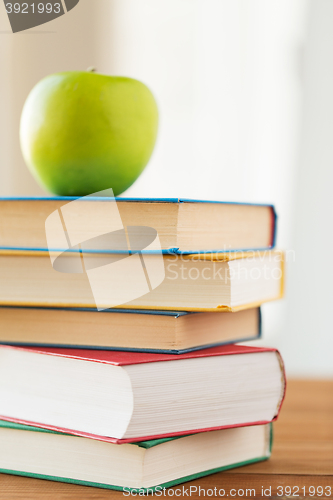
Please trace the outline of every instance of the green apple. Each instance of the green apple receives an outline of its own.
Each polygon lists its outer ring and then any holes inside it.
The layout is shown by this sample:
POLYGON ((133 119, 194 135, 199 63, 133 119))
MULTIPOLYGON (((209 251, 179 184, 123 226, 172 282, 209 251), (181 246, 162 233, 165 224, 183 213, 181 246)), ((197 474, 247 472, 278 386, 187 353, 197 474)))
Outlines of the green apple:
POLYGON ((112 188, 115 195, 122 193, 136 180, 148 162, 155 144, 158 125, 158 111, 156 102, 150 90, 140 81, 124 77, 109 76, 88 72, 73 71, 54 74, 43 79, 33 88, 26 101, 22 113, 20 128, 20 139, 23 156, 29 168, 38 181, 52 193, 64 196, 83 196, 106 189, 112 188))

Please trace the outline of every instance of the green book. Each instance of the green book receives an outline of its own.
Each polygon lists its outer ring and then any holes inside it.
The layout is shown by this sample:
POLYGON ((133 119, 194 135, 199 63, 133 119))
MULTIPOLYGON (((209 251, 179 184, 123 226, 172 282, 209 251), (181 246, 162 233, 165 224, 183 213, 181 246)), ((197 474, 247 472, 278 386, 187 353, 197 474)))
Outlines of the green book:
POLYGON ((219 430, 166 439, 160 439, 130 444, 118 444, 41 429, 30 426, 0 421, 0 472, 10 474, 119 490, 125 493, 135 489, 139 493, 156 491, 217 472, 268 459, 271 453, 272 439, 272 425, 268 424, 219 430))

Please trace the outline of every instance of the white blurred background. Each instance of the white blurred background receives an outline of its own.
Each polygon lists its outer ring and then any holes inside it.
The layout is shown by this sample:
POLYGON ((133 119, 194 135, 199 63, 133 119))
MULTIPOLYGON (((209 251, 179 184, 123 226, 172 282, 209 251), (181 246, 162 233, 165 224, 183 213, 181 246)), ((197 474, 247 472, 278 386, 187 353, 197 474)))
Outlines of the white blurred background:
POLYGON ((233 201, 267 202, 275 204, 279 215, 278 246, 288 250, 286 299, 263 306, 263 344, 278 346, 284 356, 288 375, 307 377, 333 376, 333 322, 330 317, 333 304, 333 266, 328 262, 332 245, 333 205, 333 38, 333 1, 327 0, 80 0, 78 6, 63 17, 35 29, 12 35, 4 7, 0 9, 0 196, 45 194, 29 173, 21 156, 18 138, 19 119, 23 104, 31 88, 46 74, 67 70, 83 70, 94 65, 100 73, 129 76, 142 80, 151 88, 159 104, 160 124, 158 143, 148 167, 125 196, 180 197, 233 201))

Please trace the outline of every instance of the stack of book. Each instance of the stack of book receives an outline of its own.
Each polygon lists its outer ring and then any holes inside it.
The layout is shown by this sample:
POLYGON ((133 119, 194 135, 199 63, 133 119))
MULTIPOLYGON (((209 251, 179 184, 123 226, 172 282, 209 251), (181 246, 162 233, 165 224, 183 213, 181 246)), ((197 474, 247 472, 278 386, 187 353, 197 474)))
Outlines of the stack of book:
POLYGON ((115 201, 107 198, 74 200, 70 198, 0 199, 0 471, 7 473, 123 490, 155 490, 219 471, 269 458, 272 444, 271 423, 277 418, 285 394, 285 379, 282 358, 276 349, 245 346, 243 342, 259 338, 261 333, 260 304, 280 298, 283 290, 283 253, 274 250, 276 218, 273 206, 166 199, 155 200, 117 199, 116 203, 123 231, 117 225, 106 235, 104 216, 115 201), (141 274, 133 277, 133 260, 140 264, 141 274), (55 233, 62 245, 53 248, 50 242, 55 233), (135 239, 140 242, 141 249, 132 247, 135 239), (155 243, 146 245, 152 236, 155 243))

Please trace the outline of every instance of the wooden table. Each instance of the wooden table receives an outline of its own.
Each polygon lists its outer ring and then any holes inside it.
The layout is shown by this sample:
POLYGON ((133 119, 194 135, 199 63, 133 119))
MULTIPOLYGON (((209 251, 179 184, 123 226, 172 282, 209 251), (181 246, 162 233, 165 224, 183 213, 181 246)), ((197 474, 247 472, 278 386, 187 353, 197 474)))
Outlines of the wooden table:
MULTIPOLYGON (((333 498, 333 381, 289 380, 287 390, 287 396, 279 420, 274 427, 275 436, 272 456, 269 461, 247 466, 233 470, 208 476, 186 484, 187 488, 196 486, 206 490, 217 488, 217 496, 220 489, 225 490, 225 497, 234 498, 249 498, 251 493, 251 498, 333 498), (320 485, 324 488, 324 494, 320 496, 320 491, 320 485), (331 487, 331 496, 325 496, 330 491, 324 487, 331 487), (296 492, 300 496, 291 496, 296 492), (266 495, 261 494, 264 488, 266 495)), ((126 499, 121 492, 53 482, 0 474, 0 500, 72 500, 126 499)), ((192 492, 191 499, 208 498, 192 492)), ((171 498, 168 496, 159 498, 171 498)))

